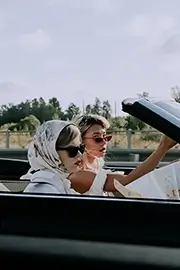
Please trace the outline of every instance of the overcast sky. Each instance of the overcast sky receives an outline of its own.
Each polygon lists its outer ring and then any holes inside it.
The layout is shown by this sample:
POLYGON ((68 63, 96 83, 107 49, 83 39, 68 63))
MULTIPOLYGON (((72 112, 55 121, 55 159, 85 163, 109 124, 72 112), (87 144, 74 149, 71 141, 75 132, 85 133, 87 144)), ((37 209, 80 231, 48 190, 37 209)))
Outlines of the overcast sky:
POLYGON ((0 0, 0 104, 11 102, 19 102, 24 100, 42 96, 46 99, 53 96, 57 97, 64 108, 71 102, 81 106, 84 99, 85 104, 93 102, 96 95, 101 99, 107 99, 114 105, 115 100, 118 104, 118 111, 120 111, 120 102, 127 97, 132 97, 143 91, 150 92, 151 96, 170 97, 170 88, 175 85, 180 85, 180 0, 174 0, 0 0))

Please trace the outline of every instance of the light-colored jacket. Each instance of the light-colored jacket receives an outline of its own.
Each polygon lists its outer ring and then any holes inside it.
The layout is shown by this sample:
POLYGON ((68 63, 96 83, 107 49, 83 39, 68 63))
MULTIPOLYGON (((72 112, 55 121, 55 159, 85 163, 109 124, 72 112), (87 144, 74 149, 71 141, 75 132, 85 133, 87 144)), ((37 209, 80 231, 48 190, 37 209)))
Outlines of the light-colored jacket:
MULTIPOLYGON (((69 186, 69 190, 68 194, 75 194, 79 195, 79 193, 74 191, 70 186, 70 182, 68 179, 60 180, 58 173, 57 174, 53 172, 46 170, 40 170, 40 171, 33 173, 30 180, 31 181, 25 189, 24 192, 27 193, 34 193, 45 194, 43 193, 50 194, 67 194, 66 190, 69 186)), ((107 196, 107 195, 103 190, 106 180, 107 175, 107 171, 105 170, 101 170, 96 176, 90 188, 86 193, 82 194, 83 195, 105 196, 107 196)), ((86 181, 86 179, 83 180, 86 181)))

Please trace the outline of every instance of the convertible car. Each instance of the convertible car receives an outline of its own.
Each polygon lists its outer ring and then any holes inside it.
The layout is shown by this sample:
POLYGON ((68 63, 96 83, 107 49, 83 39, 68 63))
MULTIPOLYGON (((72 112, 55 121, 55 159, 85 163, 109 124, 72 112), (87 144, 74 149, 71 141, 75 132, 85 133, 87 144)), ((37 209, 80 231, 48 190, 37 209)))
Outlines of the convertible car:
MULTIPOLYGON (((151 99, 147 99, 143 98, 139 99, 128 98, 122 102, 122 110, 127 113, 138 118, 148 124, 154 128, 167 135, 176 141, 180 143, 180 117, 180 104, 173 100, 165 101, 167 100, 151 99)), ((11 191, 18 192, 22 192, 28 183, 28 180, 20 180, 20 177, 26 173, 29 168, 29 164, 27 160, 10 159, 4 158, 0 158, 0 181, 11 191)), ((126 174, 130 173, 135 167, 139 165, 139 162, 115 162, 107 161, 105 164, 105 168, 110 169, 113 171, 122 171, 126 174)), ((158 167, 164 166, 168 164, 168 162, 161 162, 158 167)))
MULTIPOLYGON (((28 184, 30 180, 20 180, 20 177, 25 174, 26 174, 30 167, 28 161, 26 160, 10 159, 4 158, 0 158, 0 192, 3 191, 19 192, 23 192, 23 191, 28 184)), ((126 175, 130 173, 134 168, 140 164, 140 162, 106 162, 104 167, 105 169, 109 169, 114 172, 117 171, 121 171, 126 175)), ((169 163, 167 162, 162 162, 156 167, 161 167, 166 165, 169 163)))
MULTIPOLYGON (((180 203, 176 201, 151 200, 139 199, 110 198, 77 196, 64 196, 29 194, 22 194, 2 192, 0 196, 0 258, 1 268, 10 269, 17 267, 20 269, 36 267, 40 265, 49 269, 58 265, 66 267, 82 267, 86 269, 102 268, 106 267, 126 269, 130 267, 138 267, 138 269, 180 269, 180 239, 179 232, 180 224, 179 219, 180 203)), ((139 118, 155 128, 171 137, 179 143, 179 134, 180 122, 179 117, 180 105, 172 101, 162 101, 143 99, 134 100, 128 99, 122 103, 123 110, 139 118)), ((28 170, 29 166, 27 161, 1 159, 1 176, 7 181, 16 182, 22 174, 28 170)))

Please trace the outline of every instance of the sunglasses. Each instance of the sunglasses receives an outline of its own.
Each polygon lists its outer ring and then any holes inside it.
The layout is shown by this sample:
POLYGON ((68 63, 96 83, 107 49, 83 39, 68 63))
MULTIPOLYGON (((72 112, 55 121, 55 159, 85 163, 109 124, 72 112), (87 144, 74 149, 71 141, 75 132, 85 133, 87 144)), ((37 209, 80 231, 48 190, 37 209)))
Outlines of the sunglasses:
POLYGON ((61 150, 66 151, 68 152, 68 156, 71 158, 75 158, 79 153, 82 153, 82 148, 80 145, 79 147, 71 146, 72 147, 62 148, 57 148, 57 150, 61 150))
POLYGON ((102 137, 91 137, 87 138, 87 137, 83 139, 93 139, 96 143, 100 143, 104 141, 107 142, 108 142, 112 139, 112 135, 105 135, 102 137))

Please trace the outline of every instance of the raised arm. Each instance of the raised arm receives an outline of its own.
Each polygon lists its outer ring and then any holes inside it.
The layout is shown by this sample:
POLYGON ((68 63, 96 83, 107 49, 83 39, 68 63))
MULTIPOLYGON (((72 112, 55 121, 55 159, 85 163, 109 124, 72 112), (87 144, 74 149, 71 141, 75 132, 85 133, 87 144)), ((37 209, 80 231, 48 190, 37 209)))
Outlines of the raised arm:
MULTIPOLYGON (((176 145, 176 142, 165 136, 163 136, 161 140, 159 145, 155 151, 142 163, 128 175, 113 174, 109 173, 107 174, 104 186, 104 191, 111 192, 115 192, 116 190, 114 186, 114 179, 118 180, 121 184, 126 185, 132 182, 151 171, 156 168, 156 167, 165 155, 169 149, 176 145)), ((81 171, 70 175, 69 179, 72 183, 72 187, 78 192, 83 193, 87 192, 91 187, 95 179, 96 175, 94 172, 88 171, 81 171)))
POLYGON ((177 144, 177 143, 168 137, 164 135, 163 135, 160 141, 160 143, 159 145, 150 156, 135 169, 126 177, 126 184, 128 184, 146 174, 155 169, 156 167, 159 163, 164 157, 169 150, 177 144))
MULTIPOLYGON (((76 191, 82 194, 90 190, 91 187, 95 179, 96 175, 97 174, 91 171, 80 171, 75 173, 74 173, 69 176, 69 180, 71 181, 72 188, 76 191)), ((116 190, 114 186, 114 179, 116 179, 122 183, 123 184, 126 177, 122 175, 117 174, 107 174, 104 182, 103 189, 105 191, 111 192, 115 192, 116 190)))

